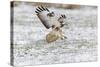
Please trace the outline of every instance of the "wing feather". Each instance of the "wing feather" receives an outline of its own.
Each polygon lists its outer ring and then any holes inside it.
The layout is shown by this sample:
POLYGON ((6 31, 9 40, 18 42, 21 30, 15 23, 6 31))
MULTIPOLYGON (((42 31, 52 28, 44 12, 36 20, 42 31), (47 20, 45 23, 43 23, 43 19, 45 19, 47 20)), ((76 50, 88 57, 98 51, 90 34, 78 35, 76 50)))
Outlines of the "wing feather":
POLYGON ((51 22, 50 21, 50 16, 46 16, 49 14, 50 14, 50 10, 48 8, 41 6, 35 9, 37 10, 34 12, 36 12, 38 17, 44 26, 48 29, 52 26, 51 22))

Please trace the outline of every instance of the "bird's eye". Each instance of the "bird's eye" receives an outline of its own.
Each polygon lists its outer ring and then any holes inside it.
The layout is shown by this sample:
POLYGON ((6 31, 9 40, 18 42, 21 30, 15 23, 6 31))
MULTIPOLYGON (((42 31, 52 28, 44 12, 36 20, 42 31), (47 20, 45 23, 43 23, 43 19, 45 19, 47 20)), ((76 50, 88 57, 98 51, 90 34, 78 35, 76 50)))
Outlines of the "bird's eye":
POLYGON ((62 18, 66 18, 66 15, 61 15, 62 18))

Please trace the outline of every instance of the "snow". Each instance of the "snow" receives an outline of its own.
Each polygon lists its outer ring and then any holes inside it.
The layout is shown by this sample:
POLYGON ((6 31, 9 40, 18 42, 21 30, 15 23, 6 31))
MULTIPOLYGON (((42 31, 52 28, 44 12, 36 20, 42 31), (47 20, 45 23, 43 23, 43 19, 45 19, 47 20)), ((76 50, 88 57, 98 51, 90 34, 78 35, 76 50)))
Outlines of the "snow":
POLYGON ((64 32, 67 37, 67 39, 61 40, 60 39, 56 41, 51 43, 47 43, 45 37, 50 31, 45 28, 36 15, 34 11, 35 9, 35 7, 27 4, 22 4, 15 7, 14 8, 14 64, 15 66, 26 65, 32 65, 49 64, 67 63, 80 62, 88 62, 97 61, 97 8, 91 8, 94 6, 89 7, 85 6, 80 9, 75 9, 69 10, 71 9, 55 8, 48 8, 51 10, 55 11, 57 14, 58 15, 63 13, 64 14, 68 17, 67 18, 65 21, 68 25, 69 26, 65 26, 63 29, 64 32))

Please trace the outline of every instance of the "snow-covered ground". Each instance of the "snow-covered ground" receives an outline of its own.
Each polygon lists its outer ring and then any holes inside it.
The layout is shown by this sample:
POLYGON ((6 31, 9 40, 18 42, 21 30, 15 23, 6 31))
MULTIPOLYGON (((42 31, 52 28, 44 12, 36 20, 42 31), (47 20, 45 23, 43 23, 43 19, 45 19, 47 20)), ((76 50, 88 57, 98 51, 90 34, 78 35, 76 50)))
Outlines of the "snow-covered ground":
POLYGON ((66 37, 67 35, 67 39, 61 40, 60 39, 56 41, 51 43, 47 43, 45 38, 46 34, 48 34, 50 30, 47 30, 40 21, 36 15, 34 11, 35 11, 35 7, 34 7, 30 5, 21 4, 23 5, 19 5, 15 7, 14 8, 14 64, 15 66, 20 65, 30 65, 47 64, 52 64, 63 63, 82 62, 93 61, 97 61, 97 8, 92 7, 94 6, 88 7, 90 6, 85 6, 80 9, 75 9, 69 10, 71 9, 55 8, 49 8, 49 9, 54 11, 55 13, 59 14, 64 14, 67 16, 66 23, 69 24, 62 29, 64 30, 66 37))

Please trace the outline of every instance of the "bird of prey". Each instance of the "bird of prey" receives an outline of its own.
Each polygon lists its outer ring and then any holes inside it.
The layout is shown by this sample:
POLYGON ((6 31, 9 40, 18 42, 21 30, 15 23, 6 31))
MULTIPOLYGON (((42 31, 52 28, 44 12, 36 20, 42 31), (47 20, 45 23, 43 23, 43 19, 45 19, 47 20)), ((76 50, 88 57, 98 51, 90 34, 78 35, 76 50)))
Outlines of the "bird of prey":
POLYGON ((60 38, 63 39, 67 37, 63 34, 63 33, 61 29, 65 24, 64 23, 64 19, 66 19, 66 16, 62 14, 57 18, 56 17, 54 12, 49 10, 47 7, 43 7, 42 5, 38 7, 37 6, 35 13, 36 11, 36 14, 42 23, 46 28, 47 29, 52 28, 52 31, 46 35, 46 39, 48 43, 54 42, 55 41, 60 38))

